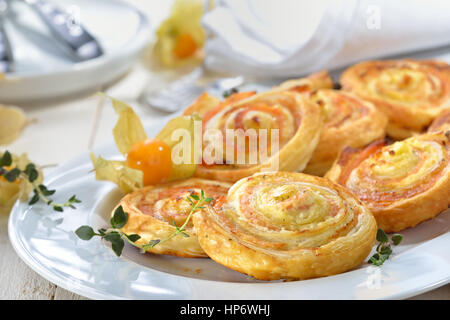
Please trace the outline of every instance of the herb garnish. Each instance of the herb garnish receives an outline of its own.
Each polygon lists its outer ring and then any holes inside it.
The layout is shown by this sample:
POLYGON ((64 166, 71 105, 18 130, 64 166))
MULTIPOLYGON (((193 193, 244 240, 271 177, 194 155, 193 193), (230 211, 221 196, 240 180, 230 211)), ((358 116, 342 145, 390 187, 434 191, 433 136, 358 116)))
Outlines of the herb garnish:
POLYGON ((91 226, 80 226, 75 232, 80 239, 88 241, 95 236, 98 236, 111 243, 113 250, 117 256, 120 256, 124 247, 125 241, 138 248, 144 253, 157 245, 167 241, 178 235, 189 237, 189 234, 187 234, 185 228, 194 213, 200 209, 206 208, 202 205, 212 202, 213 198, 206 198, 203 190, 201 190, 200 195, 191 194, 186 198, 191 204, 191 209, 185 221, 182 226, 178 227, 174 220, 173 223, 175 230, 171 235, 164 239, 155 239, 151 240, 146 244, 139 244, 135 242, 142 237, 137 234, 131 234, 129 235, 120 230, 120 229, 126 225, 129 215, 124 211, 122 206, 118 206, 114 212, 113 216, 110 221, 111 228, 105 229, 99 229, 96 233, 91 226))
POLYGON ((239 92, 240 91, 236 88, 232 88, 228 90, 225 90, 222 94, 224 98, 227 98, 234 94, 239 92))
POLYGON ((39 176, 39 174, 35 164, 31 163, 27 164, 24 170, 22 170, 16 166, 12 168, 13 163, 12 154, 6 150, 0 158, 0 177, 3 177, 7 181, 12 183, 21 180, 27 181, 32 185, 34 194, 29 202, 29 206, 36 203, 40 200, 53 207, 54 211, 63 212, 65 207, 69 207, 75 209, 74 203, 80 203, 81 201, 74 195, 64 203, 55 203, 48 197, 54 194, 55 190, 48 189, 45 185, 36 183, 39 176))
POLYGON ((390 241, 388 236, 382 229, 378 229, 377 233, 376 238, 379 243, 376 249, 376 253, 370 258, 368 262, 376 266, 380 266, 389 258, 393 251, 391 247, 391 240, 393 245, 399 245, 403 239, 403 235, 399 234, 393 234, 390 241))

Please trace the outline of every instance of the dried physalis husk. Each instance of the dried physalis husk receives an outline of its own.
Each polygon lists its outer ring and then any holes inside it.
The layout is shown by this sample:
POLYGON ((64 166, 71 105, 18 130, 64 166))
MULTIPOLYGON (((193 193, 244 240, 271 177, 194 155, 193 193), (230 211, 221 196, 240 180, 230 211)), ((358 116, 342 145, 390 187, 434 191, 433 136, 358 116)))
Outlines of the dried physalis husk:
POLYGON ((176 67, 191 63, 201 62, 202 54, 201 48, 203 47, 206 38, 205 31, 201 23, 201 19, 204 11, 202 0, 175 0, 170 16, 161 24, 156 33, 156 41, 154 49, 155 55, 162 64, 167 67, 176 67))
POLYGON ((26 116, 22 110, 16 107, 0 105, 0 145, 8 144, 12 142, 17 139, 25 125, 27 124, 28 120, 26 116))
POLYGON ((139 170, 133 169, 126 166, 125 161, 107 160, 101 157, 102 156, 96 157, 92 152, 90 156, 93 164, 96 175, 96 179, 99 180, 110 181, 115 183, 123 193, 129 193, 143 187, 143 172, 139 170))
MULTIPOLYGON (((194 136, 195 122, 201 120, 198 115, 193 115, 189 116, 182 116, 171 119, 155 138, 167 144, 177 156, 180 160, 179 163, 172 163, 172 170, 168 181, 188 178, 192 176, 196 169, 196 165, 194 147, 194 136)), ((147 139, 144 128, 140 119, 130 106, 123 102, 111 97, 114 110, 118 115, 118 120, 113 130, 113 134, 116 145, 120 152, 126 157, 130 149, 136 144, 147 139)), ((126 166, 126 161, 110 160, 91 154, 91 159, 96 175, 96 180, 101 180, 114 182, 118 186, 122 192, 127 193, 131 192, 143 187, 143 172, 126 166)))
MULTIPOLYGON (((27 201, 28 197, 34 186, 27 180, 19 179, 14 182, 9 182, 1 176, 0 178, 0 214, 8 214, 15 202, 19 199, 22 201, 27 201)), ((9 167, 11 168, 17 167, 23 171, 30 162, 30 161, 26 154, 23 154, 19 156, 12 154, 12 165, 9 167)), ((40 168, 36 167, 39 173, 39 175, 35 182, 37 185, 41 184, 43 180, 43 176, 42 172, 40 168)), ((0 152, 0 157, 4 155, 0 152)))

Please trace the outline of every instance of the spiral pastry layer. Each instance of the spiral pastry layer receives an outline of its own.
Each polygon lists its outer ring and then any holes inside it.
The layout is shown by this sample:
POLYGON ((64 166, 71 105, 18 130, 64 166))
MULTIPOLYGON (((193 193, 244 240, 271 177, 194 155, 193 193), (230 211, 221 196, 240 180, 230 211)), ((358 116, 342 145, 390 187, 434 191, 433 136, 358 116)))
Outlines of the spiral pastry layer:
POLYGON ((445 133, 449 131, 450 131, 450 109, 446 111, 442 112, 433 122, 428 129, 428 132, 437 132, 441 131, 445 133))
POLYGON ((398 231, 415 226, 421 222, 434 217, 450 205, 450 146, 449 137, 442 133, 430 133, 414 137, 388 145, 383 141, 376 142, 362 150, 347 148, 342 152, 338 160, 326 175, 330 179, 348 188, 355 193, 357 197, 367 205, 374 215, 380 227, 387 232, 398 231))
MULTIPOLYGON (((191 203, 187 200, 187 196, 194 194, 199 195, 202 189, 205 193, 206 197, 212 197, 214 203, 223 199, 231 185, 226 183, 194 178, 182 181, 158 186, 149 186, 127 195, 119 203, 129 215, 128 223, 121 230, 128 234, 139 234, 142 238, 137 242, 143 245, 154 239, 165 239, 175 231, 174 221, 178 227, 183 225, 192 207, 191 203)), ((206 257, 206 255, 200 246, 197 239, 195 230, 190 220, 185 228, 190 237, 177 236, 166 242, 159 244, 151 249, 150 253, 171 255, 183 257, 206 257)))
POLYGON ((287 80, 273 89, 292 91, 303 94, 304 93, 310 93, 320 89, 332 89, 334 85, 332 79, 327 71, 325 70, 312 74, 307 77, 298 79, 287 80))
POLYGON ((196 176, 203 178, 224 181, 233 182, 257 172, 282 170, 289 171, 303 170, 311 156, 318 143, 323 121, 322 110, 304 96, 294 92, 275 90, 255 95, 254 91, 235 94, 207 110, 204 106, 205 97, 201 97, 196 103, 188 108, 186 114, 198 111, 202 117, 203 135, 203 163, 197 167, 196 176), (209 151, 212 145, 217 148, 218 144, 222 146, 219 157, 216 149, 213 160, 209 151), (226 134, 231 133, 231 138, 226 134))
POLYGON ((421 61, 407 59, 403 60, 370 61, 357 64, 349 68, 342 75, 340 81, 344 90, 353 92, 365 100, 371 101, 383 112, 388 116, 389 120, 387 131, 392 138, 399 139, 404 139, 421 132, 444 110, 450 109, 450 66, 444 62, 434 61, 421 61))
POLYGON ((371 103, 360 99, 353 94, 341 91, 328 89, 317 90, 309 98, 325 110, 325 122, 318 145, 304 172, 315 175, 323 176, 331 167, 333 163, 342 149, 347 146, 358 147, 363 147, 378 139, 384 138, 388 118, 371 103))
POLYGON ((377 226, 374 218, 368 209, 346 189, 326 179, 299 173, 273 172, 271 173, 259 173, 236 182, 230 189, 225 202, 208 208, 194 215, 194 223, 201 246, 213 260, 230 268, 262 280, 289 279, 304 279, 331 275, 347 271, 361 264, 370 252, 375 240, 377 226))

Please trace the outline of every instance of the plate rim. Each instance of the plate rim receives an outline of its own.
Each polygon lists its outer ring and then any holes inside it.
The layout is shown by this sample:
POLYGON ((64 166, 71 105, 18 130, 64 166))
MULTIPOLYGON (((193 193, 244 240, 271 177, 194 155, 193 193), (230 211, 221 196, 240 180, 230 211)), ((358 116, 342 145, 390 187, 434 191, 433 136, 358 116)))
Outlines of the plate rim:
MULTIPOLYGON (((8 235, 11 245, 22 261, 41 276, 51 282, 62 288, 88 298, 93 299, 127 299, 126 297, 122 297, 108 292, 97 288, 73 281, 73 279, 66 279, 54 274, 41 262, 36 259, 29 250, 23 247, 18 235, 18 231, 14 227, 14 218, 24 211, 18 209, 19 203, 16 203, 8 219, 8 235)), ((182 281, 187 281, 191 283, 199 282, 204 283, 210 283, 217 286, 224 285, 228 285, 236 287, 254 287, 262 285, 268 285, 276 291, 281 283, 246 283, 226 282, 214 280, 191 278, 184 276, 167 273, 154 269, 150 270, 161 276, 174 277, 182 281)), ((410 289, 405 291, 401 291, 374 298, 375 299, 406 299, 440 287, 450 283, 450 272, 447 277, 430 283, 419 289, 410 289)), ((58 176, 65 175, 59 171, 69 168, 73 169, 85 165, 88 160, 89 152, 85 152, 75 157, 62 163, 48 173, 45 181, 56 179, 58 176)), ((115 147, 114 143, 109 143, 94 149, 92 152, 106 154, 116 154, 116 151, 112 151, 115 147)), ((291 282, 292 283, 301 283, 324 280, 324 278, 313 279, 291 282)), ((150 269, 128 259, 123 259, 128 263, 139 265, 141 268, 150 269)), ((352 270, 335 276, 341 276, 357 270, 352 270)), ((450 231, 447 232, 437 237, 446 236, 450 231)), ((277 299, 273 297, 262 299, 263 300, 277 299)), ((329 298, 338 300, 340 298, 329 298)), ((224 300, 228 298, 220 298, 224 300)), ((186 297, 180 299, 186 299, 186 297)))

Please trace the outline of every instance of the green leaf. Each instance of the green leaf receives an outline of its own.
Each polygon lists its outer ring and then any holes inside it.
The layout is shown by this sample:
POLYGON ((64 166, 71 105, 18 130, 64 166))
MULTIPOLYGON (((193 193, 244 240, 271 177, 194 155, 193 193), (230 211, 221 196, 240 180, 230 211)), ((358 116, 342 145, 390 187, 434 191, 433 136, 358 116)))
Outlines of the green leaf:
POLYGON ((12 182, 16 181, 16 180, 19 176, 21 172, 18 168, 15 168, 9 171, 4 174, 4 177, 7 181, 12 182))
POLYGON ((124 246, 124 242, 123 239, 120 238, 119 240, 112 242, 112 248, 116 255, 119 257, 121 256, 124 246))
POLYGON ((24 172, 28 177, 29 182, 33 182, 38 178, 39 174, 35 167, 35 165, 31 163, 29 163, 26 167, 24 171, 24 172))
POLYGON ((113 217, 111 219, 111 226, 114 228, 119 229, 123 227, 127 223, 128 219, 128 213, 124 212, 123 208, 124 207, 120 206, 115 210, 113 217))
POLYGON ((56 190, 49 190, 45 185, 41 184, 40 186, 39 184, 39 189, 44 196, 50 196, 54 194, 56 190))
POLYGON ((209 203, 214 199, 212 197, 209 197, 203 200, 207 203, 209 203))
POLYGON ((403 238, 403 235, 401 234, 393 234, 391 238, 393 242, 394 245, 398 245, 402 242, 403 238))
POLYGON ((382 246, 379 252, 380 252, 380 254, 384 255, 388 255, 388 257, 391 253, 392 255, 392 250, 390 246, 388 245, 384 245, 386 246, 382 246))
POLYGON ((150 246, 148 247, 152 248, 158 244, 158 242, 159 244, 161 240, 157 239, 153 240, 150 240, 147 246, 150 246))
POLYGON ((385 243, 389 241, 389 239, 387 235, 382 229, 378 229, 376 237, 377 241, 382 242, 380 243, 385 243))
POLYGON ((40 199, 39 195, 36 193, 34 193, 34 194, 30 201, 29 200, 29 205, 32 205, 38 202, 40 199))
POLYGON ((193 199, 198 201, 200 199, 198 195, 192 194, 189 196, 193 199))
POLYGON ((106 234, 105 233, 104 239, 107 241, 112 242, 110 243, 115 242, 122 238, 118 232, 113 231, 106 234))
POLYGON ((86 241, 91 239, 95 234, 94 230, 89 226, 80 226, 75 232, 76 235, 81 239, 86 241))
POLYGON ((0 159, 0 167, 6 166, 10 166, 12 163, 12 157, 9 151, 5 151, 1 158, 0 159))
POLYGON ((126 236, 130 241, 135 242, 141 238, 138 234, 132 234, 130 235, 126 235, 126 236))
POLYGON ((76 196, 77 195, 73 195, 68 201, 68 202, 75 203, 81 203, 81 200, 77 199, 76 196))
POLYGON ((53 206, 53 210, 59 212, 63 212, 64 211, 63 207, 59 206, 53 206))

